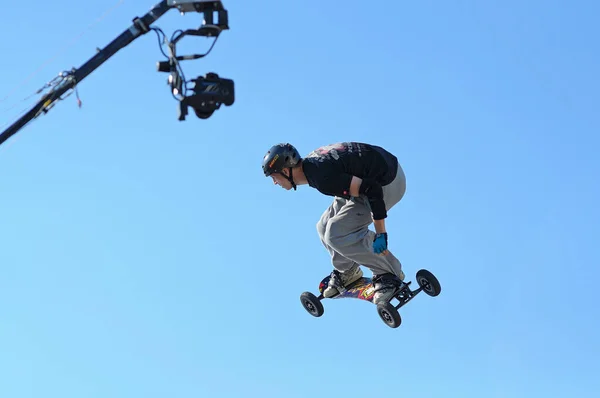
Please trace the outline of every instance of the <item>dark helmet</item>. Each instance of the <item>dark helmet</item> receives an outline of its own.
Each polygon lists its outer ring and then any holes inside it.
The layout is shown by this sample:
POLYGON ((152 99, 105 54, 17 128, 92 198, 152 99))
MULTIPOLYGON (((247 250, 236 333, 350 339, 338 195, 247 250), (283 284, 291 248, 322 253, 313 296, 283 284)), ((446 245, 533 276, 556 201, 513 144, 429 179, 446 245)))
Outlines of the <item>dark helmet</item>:
POLYGON ((274 173, 280 173, 283 169, 297 166, 301 160, 301 156, 295 147, 288 143, 280 143, 270 148, 268 152, 264 155, 262 166, 265 176, 269 176, 274 173))

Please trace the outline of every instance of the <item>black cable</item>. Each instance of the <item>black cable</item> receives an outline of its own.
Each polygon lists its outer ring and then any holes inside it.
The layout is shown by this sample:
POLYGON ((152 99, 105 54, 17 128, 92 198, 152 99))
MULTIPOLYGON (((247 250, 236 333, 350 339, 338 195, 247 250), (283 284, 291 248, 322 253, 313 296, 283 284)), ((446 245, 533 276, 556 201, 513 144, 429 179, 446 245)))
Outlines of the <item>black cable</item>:
POLYGON ((169 57, 166 53, 163 48, 164 42, 166 35, 162 29, 160 28, 155 27, 151 27, 151 30, 154 30, 157 35, 158 40, 159 44, 159 48, 161 52, 165 58, 169 59, 169 57), (161 33, 162 35, 162 41, 161 38, 161 33))

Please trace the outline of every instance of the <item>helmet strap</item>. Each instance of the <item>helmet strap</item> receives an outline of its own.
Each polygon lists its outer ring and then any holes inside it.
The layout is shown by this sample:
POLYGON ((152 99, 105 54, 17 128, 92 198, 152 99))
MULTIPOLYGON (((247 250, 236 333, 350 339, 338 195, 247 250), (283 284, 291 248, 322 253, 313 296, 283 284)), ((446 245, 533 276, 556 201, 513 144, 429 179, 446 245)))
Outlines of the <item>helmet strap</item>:
POLYGON ((296 185, 293 179, 293 176, 292 169, 290 166, 289 171, 289 176, 286 177, 287 180, 291 183, 294 190, 297 190, 296 185))

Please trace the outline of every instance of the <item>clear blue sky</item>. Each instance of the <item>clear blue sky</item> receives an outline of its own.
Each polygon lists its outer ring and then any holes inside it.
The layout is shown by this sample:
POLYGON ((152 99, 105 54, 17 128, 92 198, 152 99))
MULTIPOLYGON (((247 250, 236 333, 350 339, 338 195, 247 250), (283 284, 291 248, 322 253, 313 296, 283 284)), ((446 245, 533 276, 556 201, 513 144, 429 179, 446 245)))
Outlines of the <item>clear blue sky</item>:
MULTIPOLYGON (((72 95, 0 148, 0 396, 8 398, 301 397, 350 395, 483 398, 591 396, 600 388, 599 300, 597 296, 600 211, 598 152, 600 142, 597 1, 577 1, 364 2, 354 1, 313 3, 268 0, 260 2, 226 2, 231 24, 207 59, 184 65, 188 77, 213 71, 236 80, 236 105, 219 110, 210 120, 177 121, 177 106, 154 62, 162 59, 154 33, 139 38, 80 84, 81 110, 72 95), (391 250, 399 257, 410 280, 421 267, 437 274, 444 289, 437 299, 422 295, 402 309, 403 326, 392 330, 381 322, 373 305, 353 300, 325 301, 325 316, 313 319, 300 305, 299 296, 305 290, 316 292, 319 280, 331 271, 328 254, 318 240, 315 224, 331 199, 307 187, 287 193, 261 175, 262 154, 275 142, 291 141, 305 154, 321 145, 343 140, 359 140, 382 145, 397 154, 408 177, 408 193, 388 218, 391 250)), ((86 27, 119 1, 45 2, 10 2, 2 9, 0 98, 18 88, 8 100, 0 103, 0 125, 14 121, 17 112, 33 102, 19 102, 65 69, 81 64, 152 7, 153 1, 126 1, 90 30, 86 27)), ((198 26, 200 16, 170 12, 156 23, 170 35, 175 29, 198 26)), ((189 39, 181 51, 205 51, 211 41, 189 39)))

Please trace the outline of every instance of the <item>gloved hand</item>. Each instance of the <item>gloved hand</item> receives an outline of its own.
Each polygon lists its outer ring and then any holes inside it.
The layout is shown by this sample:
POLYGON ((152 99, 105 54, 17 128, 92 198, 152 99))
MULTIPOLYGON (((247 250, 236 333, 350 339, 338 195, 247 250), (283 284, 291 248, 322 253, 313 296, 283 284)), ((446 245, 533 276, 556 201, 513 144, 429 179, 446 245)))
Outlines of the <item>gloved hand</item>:
POLYGON ((387 233, 379 233, 381 234, 376 234, 373 244, 373 248, 375 253, 378 254, 387 254, 387 242, 388 238, 387 233))

